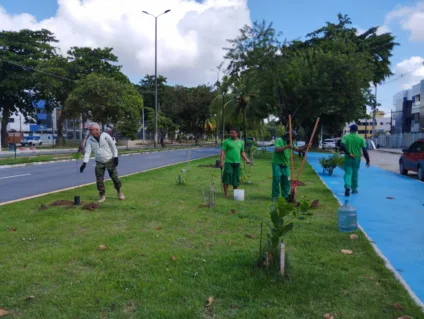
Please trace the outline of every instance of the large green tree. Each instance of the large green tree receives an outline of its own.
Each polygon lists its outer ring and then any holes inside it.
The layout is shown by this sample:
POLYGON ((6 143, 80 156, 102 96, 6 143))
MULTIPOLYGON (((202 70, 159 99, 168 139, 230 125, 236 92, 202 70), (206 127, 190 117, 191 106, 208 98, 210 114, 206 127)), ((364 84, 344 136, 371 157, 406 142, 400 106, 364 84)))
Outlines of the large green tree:
POLYGON ((63 137, 63 125, 69 113, 66 109, 65 102, 77 85, 77 81, 84 79, 92 73, 102 74, 124 82, 129 80, 122 74, 120 65, 118 65, 118 58, 113 53, 113 48, 108 48, 72 47, 67 53, 67 57, 55 56, 50 59, 43 62, 40 66, 41 70, 49 73, 51 75, 42 75, 40 79, 40 84, 45 90, 50 92, 49 100, 51 104, 63 108, 57 122, 57 135, 58 143, 60 143, 63 137))
MULTIPOLYGON (((39 85, 38 74, 31 71, 37 68, 41 62, 49 59, 55 55, 55 49, 54 45, 57 41, 52 33, 45 29, 37 31, 23 30, 18 32, 10 31, 4 31, 0 32, 0 110, 2 114, 2 126, 1 130, 2 141, 2 145, 7 145, 7 126, 9 117, 14 113, 21 112, 27 120, 34 114, 34 103, 48 96, 48 92, 45 92, 39 85)), ((46 104, 47 108, 50 108, 50 104, 46 104)))
POLYGON ((65 102, 65 109, 67 118, 78 118, 81 116, 86 119, 105 124, 112 124, 116 127, 125 127, 125 135, 128 137, 133 137, 140 127, 140 122, 141 118, 140 114, 143 107, 143 100, 140 94, 132 84, 127 80, 118 79, 100 74, 93 73, 78 81, 76 86, 65 102))

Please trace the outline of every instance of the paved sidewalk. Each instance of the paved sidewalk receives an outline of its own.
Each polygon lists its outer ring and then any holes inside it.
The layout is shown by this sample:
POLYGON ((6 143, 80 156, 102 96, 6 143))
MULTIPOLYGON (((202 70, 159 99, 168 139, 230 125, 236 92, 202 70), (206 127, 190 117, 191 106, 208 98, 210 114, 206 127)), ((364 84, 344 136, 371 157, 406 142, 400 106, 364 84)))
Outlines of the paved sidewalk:
MULTIPOLYGON (((424 183, 408 177, 374 166, 367 169, 362 161, 359 176, 359 194, 350 196, 349 201, 358 211, 358 222, 372 241, 387 259, 399 277, 419 300, 421 306, 424 299, 424 199, 424 183)), ((344 192, 343 171, 337 168, 332 176, 322 173, 322 169, 318 161, 322 154, 318 153, 308 153, 308 161, 327 186, 341 202, 345 202, 344 192)), ((335 212, 335 223, 337 218, 337 212, 335 212)))

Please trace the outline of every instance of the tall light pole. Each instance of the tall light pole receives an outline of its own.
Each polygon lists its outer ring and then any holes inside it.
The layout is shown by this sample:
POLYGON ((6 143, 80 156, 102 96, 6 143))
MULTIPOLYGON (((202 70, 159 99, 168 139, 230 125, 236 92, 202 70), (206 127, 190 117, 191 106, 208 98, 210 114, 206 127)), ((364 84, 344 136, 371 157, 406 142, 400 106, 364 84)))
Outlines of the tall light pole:
POLYGON ((151 14, 146 11, 141 11, 145 14, 152 16, 155 20, 155 114, 154 133, 154 147, 157 148, 158 136, 158 101, 157 80, 157 19, 162 15, 167 13, 171 11, 172 10, 167 10, 157 16, 155 16, 151 14))

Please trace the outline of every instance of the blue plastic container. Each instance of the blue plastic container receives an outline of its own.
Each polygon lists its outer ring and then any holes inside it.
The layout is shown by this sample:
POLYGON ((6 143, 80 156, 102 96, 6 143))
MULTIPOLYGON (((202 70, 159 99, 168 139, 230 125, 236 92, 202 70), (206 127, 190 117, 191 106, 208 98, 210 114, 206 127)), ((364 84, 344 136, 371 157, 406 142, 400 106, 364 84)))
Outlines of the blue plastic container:
POLYGON ((348 201, 346 200, 344 205, 339 208, 338 211, 338 217, 339 231, 344 232, 350 232, 354 231, 358 229, 357 218, 357 209, 350 205, 348 201))

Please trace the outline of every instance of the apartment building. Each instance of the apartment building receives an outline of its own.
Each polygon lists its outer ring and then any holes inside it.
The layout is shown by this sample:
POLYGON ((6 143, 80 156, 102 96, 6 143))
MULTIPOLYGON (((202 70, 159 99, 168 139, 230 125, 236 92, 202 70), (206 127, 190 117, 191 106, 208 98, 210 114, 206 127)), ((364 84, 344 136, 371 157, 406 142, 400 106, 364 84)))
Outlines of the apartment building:
POLYGON ((393 98, 394 109, 393 116, 396 123, 394 131, 395 134, 412 133, 424 133, 424 102, 422 98, 424 95, 424 80, 419 81, 421 82, 409 89, 401 91, 395 94, 393 98))

